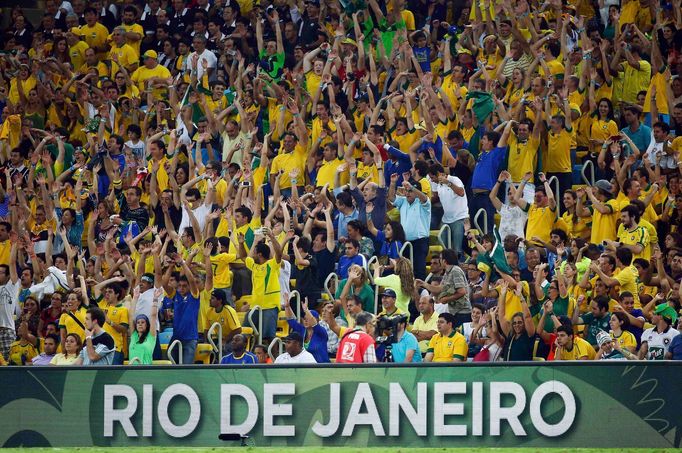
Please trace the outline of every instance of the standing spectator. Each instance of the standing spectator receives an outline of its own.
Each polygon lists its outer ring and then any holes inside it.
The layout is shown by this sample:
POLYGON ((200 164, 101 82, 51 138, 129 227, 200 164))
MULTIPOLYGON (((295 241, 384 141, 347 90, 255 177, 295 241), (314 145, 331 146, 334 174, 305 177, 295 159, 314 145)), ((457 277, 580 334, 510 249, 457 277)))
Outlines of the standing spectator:
POLYGON ((285 302, 285 311, 290 329, 292 334, 296 334, 301 338, 300 343, 305 346, 305 351, 312 355, 314 362, 319 363, 327 363, 329 360, 327 349, 328 335, 327 331, 320 325, 318 311, 308 309, 308 300, 304 299, 302 303, 303 313, 303 323, 299 322, 288 301, 285 302))
POLYGON ((85 346, 81 351, 79 358, 74 363, 74 365, 92 366, 109 365, 113 364, 116 349, 114 340, 102 327, 106 322, 106 316, 104 312, 96 306, 87 310, 85 321, 85 333, 86 337, 85 346))
POLYGON ((340 341, 336 356, 336 363, 376 363, 375 344, 373 336, 375 328, 374 316, 366 312, 362 312, 356 316, 356 327, 347 331, 341 335, 340 341))
POLYGON ((360 245, 357 240, 348 238, 344 241, 338 241, 344 246, 345 254, 340 257, 338 263, 338 268, 337 273, 340 278, 347 279, 349 270, 351 266, 356 265, 366 269, 366 258, 360 254, 360 245))
POLYGON ((427 283, 422 280, 416 280, 417 286, 423 287, 436 296, 439 303, 448 305, 449 313, 455 317, 455 322, 454 327, 457 328, 464 323, 471 321, 471 306, 469 298, 469 288, 466 275, 459 265, 456 251, 447 249, 441 253, 442 258, 445 263, 445 274, 439 286, 427 283))
MULTIPOLYGON (((200 289, 196 278, 189 267, 188 262, 179 255, 176 255, 175 264, 181 268, 181 274, 177 280, 177 288, 172 288, 166 282, 164 286, 166 297, 172 304, 173 308, 173 335, 171 341, 180 340, 182 347, 182 364, 193 364, 198 340, 197 317, 198 319, 200 300, 199 302, 200 289)), ((180 361, 176 359, 176 363, 180 361)))
POLYGON ((438 333, 433 336, 429 342, 429 346, 425 358, 425 362, 465 362, 468 354, 468 348, 464 336, 455 330, 456 316, 449 313, 441 313, 438 318, 437 325, 438 333))
POLYGON ((258 302, 261 307, 263 331, 262 335, 268 342, 275 337, 280 304, 280 289, 279 276, 282 265, 282 250, 277 239, 270 228, 265 228, 264 233, 268 235, 271 245, 265 244, 262 234, 256 234, 253 245, 248 256, 244 246, 245 239, 243 234, 238 235, 239 248, 238 257, 244 259, 245 265, 252 272, 253 299, 258 302), (270 258, 272 249, 274 257, 270 258))
MULTIPOLYGON (((504 337, 504 345, 502 355, 505 361, 529 361, 533 359, 533 351, 536 328, 531 316, 527 300, 523 294, 522 286, 519 282, 514 289, 515 294, 521 301, 522 312, 514 313, 511 317, 511 322, 506 310, 506 294, 509 289, 507 281, 505 279, 501 284, 497 307, 491 308, 493 321, 493 331, 497 331, 496 318, 499 323, 500 332, 504 337)), ((553 315, 550 309, 548 315, 549 316, 553 315)))
POLYGON ((542 186, 535 187, 535 195, 533 203, 526 202, 522 197, 523 193, 523 189, 531 174, 527 173, 513 196, 516 204, 524 211, 528 213, 528 218, 525 236, 528 241, 536 241, 537 237, 543 242, 550 242, 550 233, 557 218, 557 206, 555 198, 550 186, 544 174, 540 173, 538 177, 542 186))
POLYGON ((4 264, 0 264, 0 354, 8 361, 10 347, 16 337, 15 322, 15 317, 20 315, 20 309, 18 299, 19 285, 19 281, 16 269, 16 263, 17 245, 13 242, 11 246, 9 265, 4 264))
POLYGON ((388 196, 388 201, 394 204, 394 206, 400 210, 400 215, 401 223, 405 232, 406 238, 412 245, 413 251, 413 258, 412 263, 414 271, 415 277, 422 279, 426 277, 426 257, 428 253, 428 247, 430 230, 431 214, 431 201, 426 195, 407 181, 403 181, 403 187, 405 195, 396 196, 396 183, 398 179, 398 174, 392 174, 388 196))
POLYGON ((448 225, 450 229, 450 247, 454 249, 458 256, 462 258, 465 223, 469 216, 469 212, 464 184, 460 179, 454 176, 446 175, 444 168, 438 164, 431 168, 431 174, 435 176, 436 181, 431 181, 432 191, 438 194, 438 197, 443 207, 444 214, 441 222, 448 225))
POLYGON ((135 358, 139 359, 139 364, 144 365, 151 365, 153 362, 153 355, 156 344, 158 320, 158 297, 162 294, 162 289, 156 289, 150 312, 151 312, 151 319, 144 314, 136 314, 136 306, 140 297, 141 288, 136 286, 134 293, 129 312, 130 339, 129 340, 129 361, 133 361, 135 358))
POLYGON ((579 310, 575 308, 573 316, 573 325, 585 325, 583 336, 596 350, 600 347, 597 343, 597 334, 601 331, 609 331, 611 315, 609 312, 609 298, 606 296, 600 296, 593 299, 590 305, 591 312, 578 316, 579 310))
MULTIPOLYGON (((499 174, 499 168, 506 153, 507 145, 507 139, 494 131, 490 131, 483 134, 480 140, 480 145, 481 151, 478 157, 471 181, 471 188, 473 192, 473 197, 469 205, 472 218, 480 209, 484 209, 487 214, 488 224, 486 227, 491 231, 495 212, 495 209, 490 200, 489 195, 499 174)), ((504 130, 508 137, 511 124, 504 130)))
POLYGON ((377 264, 374 269, 374 283, 379 286, 392 290, 396 298, 396 307, 403 313, 409 313, 409 302, 416 298, 416 281, 412 271, 412 267, 410 261, 405 258, 399 258, 394 265, 394 274, 381 277, 384 267, 377 264))

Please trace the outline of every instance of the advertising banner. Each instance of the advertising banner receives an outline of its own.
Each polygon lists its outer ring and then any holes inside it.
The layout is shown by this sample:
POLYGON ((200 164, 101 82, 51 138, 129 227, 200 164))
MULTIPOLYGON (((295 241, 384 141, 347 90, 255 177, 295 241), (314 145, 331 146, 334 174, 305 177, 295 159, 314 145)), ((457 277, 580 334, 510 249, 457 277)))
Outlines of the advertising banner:
POLYGON ((116 367, 93 369, 19 367, 0 369, 0 445, 5 447, 34 446, 70 447, 77 446, 238 446, 219 440, 219 434, 248 435, 253 446, 511 447, 651 447, 680 447, 681 425, 682 366, 674 363, 643 363, 623 362, 611 363, 427 366, 319 366, 294 368, 270 366, 238 367, 116 367))

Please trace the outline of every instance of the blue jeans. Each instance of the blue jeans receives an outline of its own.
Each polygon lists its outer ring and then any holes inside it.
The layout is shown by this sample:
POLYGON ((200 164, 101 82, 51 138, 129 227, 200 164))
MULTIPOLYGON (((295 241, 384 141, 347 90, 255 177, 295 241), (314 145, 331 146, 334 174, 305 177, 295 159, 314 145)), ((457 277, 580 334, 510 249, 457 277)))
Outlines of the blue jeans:
POLYGON ((496 211, 489 197, 489 192, 474 192, 471 204, 469 204, 472 224, 472 228, 479 229, 474 222, 475 216, 480 209, 484 209, 487 214, 487 225, 482 224, 484 222, 483 218, 479 218, 481 229, 487 229, 487 231, 481 231, 480 234, 492 233, 494 224, 494 216, 496 211))
MULTIPOLYGON (((270 309, 263 309, 262 312, 263 317, 262 326, 262 338, 267 339, 272 339, 276 336, 278 316, 279 316, 279 308, 272 308, 270 309)), ((259 322, 258 317, 259 316, 257 312, 254 317, 254 322, 256 325, 256 330, 258 327, 259 322)))
POLYGON ((413 249, 413 260, 412 265, 415 278, 423 280, 426 276, 426 260, 429 250, 429 237, 425 237, 409 241, 412 245, 413 249))
MULTIPOLYGON (((194 363, 194 359, 198 342, 198 340, 180 340, 182 349, 182 365, 189 365, 194 363)), ((179 359, 177 351, 177 347, 172 353, 173 358, 177 364, 179 363, 179 359)), ((170 343, 176 340, 173 338, 170 343)))
POLYGON ((122 352, 120 352, 116 351, 114 354, 114 359, 113 357, 112 365, 123 365, 124 360, 124 356, 122 352))
MULTIPOLYGON (((450 232, 449 236, 451 243, 449 248, 450 248, 457 252, 457 257, 461 260, 463 251, 464 229, 464 225, 465 219, 461 219, 456 221, 452 223, 446 223, 450 228, 450 232)), ((441 237, 441 239, 447 247, 447 237, 441 237)))

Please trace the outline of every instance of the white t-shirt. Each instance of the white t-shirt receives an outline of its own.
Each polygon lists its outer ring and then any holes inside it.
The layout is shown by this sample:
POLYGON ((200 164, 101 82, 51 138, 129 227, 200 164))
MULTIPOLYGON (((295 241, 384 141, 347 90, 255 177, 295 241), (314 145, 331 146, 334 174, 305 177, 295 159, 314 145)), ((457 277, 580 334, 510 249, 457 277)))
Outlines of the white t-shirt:
POLYGON ((299 354, 293 357, 288 353, 285 352, 277 357, 274 363, 277 364, 303 363, 317 363, 313 355, 304 349, 299 354))
MULTIPOLYGON (((452 223, 469 217, 466 193, 462 196, 457 195, 449 186, 432 181, 430 181, 431 185, 433 191, 437 192, 444 211, 442 223, 452 223)), ((448 175, 447 179, 456 186, 464 189, 464 184, 460 179, 454 176, 448 175)))
MULTIPOLYGON (((217 64, 217 58, 213 52, 207 49, 205 49, 199 56, 197 64, 197 77, 200 81, 204 73, 204 69, 202 64, 202 60, 206 60, 208 63, 208 68, 216 68, 217 64)), ((192 70, 191 66, 194 56, 197 52, 192 52, 187 59, 185 63, 187 66, 187 70, 192 70)))
POLYGON ((506 204, 503 204, 500 210, 500 222, 499 231, 500 237, 504 239, 507 236, 513 234, 521 238, 525 238, 525 225, 527 220, 528 214, 519 207, 517 206, 510 206, 506 204))
MULTIPOLYGON (((140 294, 137 303, 135 307, 135 317, 141 314, 146 315, 151 322, 152 316, 151 316, 154 299, 154 293, 156 289, 152 288, 140 294)), ((157 315, 157 331, 161 330, 159 320, 157 315)), ((161 307, 161 302, 163 298, 163 292, 160 298, 159 296, 159 302, 158 306, 161 307)))
POLYGON ((15 331, 15 316, 20 316, 20 311, 18 299, 18 294, 20 283, 19 279, 13 283, 8 278, 8 282, 4 285, 0 286, 0 328, 7 328, 15 331))
POLYGON ((144 141, 140 140, 136 144, 131 141, 133 140, 129 140, 124 143, 124 146, 130 148, 132 151, 133 155, 140 159, 145 159, 145 145, 144 141))
POLYGON ((648 345, 648 349, 646 359, 649 360, 664 360, 665 355, 668 351, 669 346, 672 340, 675 336, 679 335, 680 332, 670 326, 665 332, 661 333, 656 331, 656 327, 653 327, 644 331, 641 338, 642 343, 646 342, 648 345))
MULTIPOLYGON (((192 211, 199 224, 201 232, 205 227, 207 220, 208 216, 211 211, 210 206, 207 206, 203 203, 192 211)), ((178 231, 183 232, 186 228, 191 226, 190 218, 184 206, 182 208, 182 219, 178 231)))

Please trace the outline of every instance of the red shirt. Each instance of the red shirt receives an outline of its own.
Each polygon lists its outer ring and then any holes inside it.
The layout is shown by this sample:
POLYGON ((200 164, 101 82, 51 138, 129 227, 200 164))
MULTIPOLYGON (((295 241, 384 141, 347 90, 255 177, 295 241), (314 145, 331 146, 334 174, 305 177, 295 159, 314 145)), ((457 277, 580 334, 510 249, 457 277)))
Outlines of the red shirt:
POLYGON ((364 363, 365 352, 371 347, 374 348, 374 339, 366 333, 360 330, 352 330, 344 335, 341 340, 337 352, 336 359, 336 363, 364 363))

